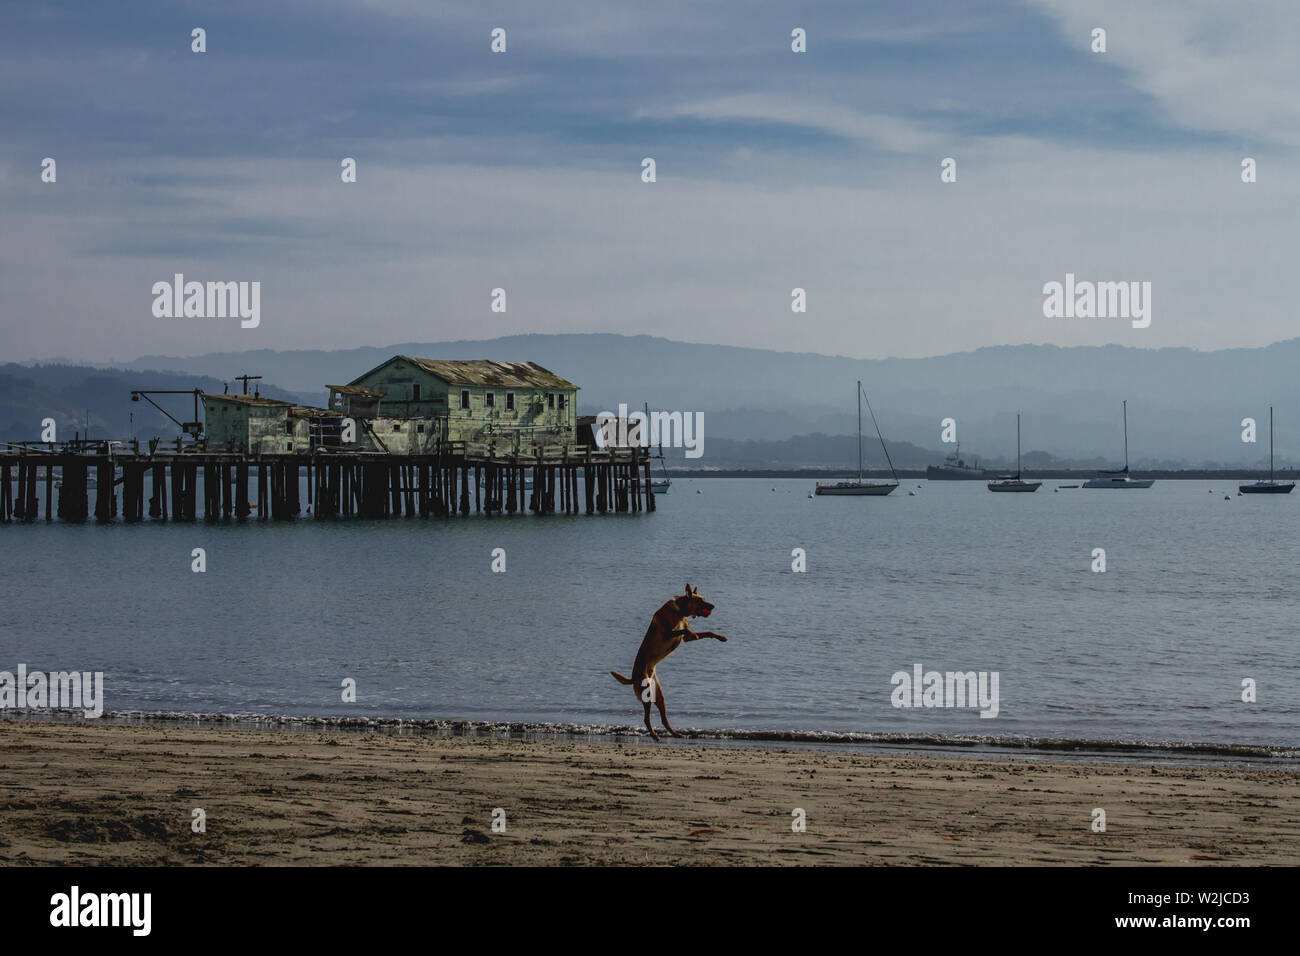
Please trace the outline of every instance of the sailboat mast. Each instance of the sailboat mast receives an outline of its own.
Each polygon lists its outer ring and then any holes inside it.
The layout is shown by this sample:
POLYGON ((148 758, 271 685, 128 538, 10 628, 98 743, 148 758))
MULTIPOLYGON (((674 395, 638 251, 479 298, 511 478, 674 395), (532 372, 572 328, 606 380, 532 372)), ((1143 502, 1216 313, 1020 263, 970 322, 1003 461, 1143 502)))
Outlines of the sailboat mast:
POLYGON ((1127 432, 1126 399, 1123 403, 1123 419, 1124 449, 1125 464, 1124 471, 1127 475, 1129 468, 1127 446, 1127 432))
POLYGON ((1270 482, 1273 482, 1274 472, 1273 424, 1273 407, 1270 405, 1270 482))
POLYGON ((858 481, 860 485, 862 481, 862 442, 861 419, 861 405, 862 387, 859 379, 857 385, 858 434, 858 481))
POLYGON ((1021 431, 1020 414, 1018 411, 1017 418, 1017 469, 1016 476, 1018 480, 1021 476, 1021 431))

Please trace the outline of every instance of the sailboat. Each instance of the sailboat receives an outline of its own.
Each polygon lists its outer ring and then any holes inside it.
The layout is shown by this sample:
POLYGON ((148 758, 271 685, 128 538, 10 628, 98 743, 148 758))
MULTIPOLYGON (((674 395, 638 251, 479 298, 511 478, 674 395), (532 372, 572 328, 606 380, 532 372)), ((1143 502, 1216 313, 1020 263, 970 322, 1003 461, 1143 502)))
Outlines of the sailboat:
POLYGON ((989 482, 987 486, 990 492, 1035 492, 1041 485, 1042 481, 1026 481, 1021 479, 1021 450, 1020 427, 1020 414, 1017 413, 1017 468, 1014 475, 1008 476, 989 482))
POLYGON ((663 461, 662 448, 661 448, 659 457, 663 471, 663 478, 659 480, 651 480, 651 489, 655 495, 663 495, 668 493, 672 483, 663 461))
POLYGON ((1088 488, 1143 489, 1151 487, 1154 483, 1154 479, 1137 479, 1130 477, 1129 472, 1127 444, 1127 431, 1126 400, 1123 404, 1124 438, 1124 457, 1125 463, 1123 469, 1116 471, 1103 471, 1099 476, 1084 483, 1081 487, 1088 488))
MULTIPOLYGON (((659 458, 664 477, 660 480, 651 480, 650 487, 654 494, 659 495, 663 495, 668 493, 672 483, 667 471, 664 459, 662 442, 659 447, 659 458)), ((647 401, 645 405, 645 417, 643 427, 648 428, 650 418, 647 401)))
POLYGON ((1261 481, 1250 484, 1239 485, 1239 494, 1286 494, 1291 492, 1295 486, 1295 482, 1275 482, 1273 476, 1274 472, 1273 435, 1273 409, 1270 405, 1270 472, 1268 481, 1261 481))
POLYGON ((817 484, 815 491, 816 496, 833 495, 858 496, 882 496, 890 494, 899 485, 897 474, 868 400, 867 406, 893 476, 893 480, 880 482, 864 481, 862 477, 862 443, 861 410, 864 393, 860 380, 857 383, 858 415, 858 477, 856 481, 842 481, 832 485, 817 484))

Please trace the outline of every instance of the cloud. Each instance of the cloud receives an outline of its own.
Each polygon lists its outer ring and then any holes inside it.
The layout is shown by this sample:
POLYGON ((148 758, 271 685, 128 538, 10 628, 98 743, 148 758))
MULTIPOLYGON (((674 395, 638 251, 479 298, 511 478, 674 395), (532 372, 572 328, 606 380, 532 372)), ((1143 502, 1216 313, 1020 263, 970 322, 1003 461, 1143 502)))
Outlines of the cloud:
POLYGON ((1058 24, 1063 38, 1081 50, 1087 50, 1093 27, 1107 29, 1107 53, 1091 55, 1099 67, 1121 68, 1131 84, 1158 102, 1171 121, 1190 129, 1216 134, 1230 134, 1255 143, 1300 144, 1300 58, 1296 57, 1297 9, 1292 0, 1261 0, 1248 6, 1204 0, 1148 0, 1142 3, 1112 2, 1084 5, 1068 0, 1024 0, 1031 7, 1047 13, 1058 24))
POLYGON ((48 16, 18 10, 0 41, 0 207, 0 300, 8 356, 178 354, 242 347, 334 347, 520 332, 609 331, 862 356, 923 355, 1000 343, 1188 345, 1203 348, 1261 344, 1296 335, 1287 280, 1298 186, 1282 171, 1294 158, 1296 68, 1284 48, 1298 17, 1277 5, 1249 17, 1201 4, 1084 7, 1056 3, 839 5, 800 12, 810 52, 790 52, 788 10, 730 3, 502 3, 491 8, 409 2, 264 5, 234 0, 211 13, 208 55, 188 53, 188 31, 127 0, 48 16), (1083 278, 1154 281, 1153 327, 1140 337, 1120 326, 1049 323, 1041 317, 1041 285, 1070 271, 1083 278), (263 324, 256 330, 152 319, 149 287, 179 271, 196 278, 263 281, 263 324), (1260 155, 1260 183, 1240 183, 1241 143, 1260 155), (509 29, 510 53, 491 55, 487 35, 495 24, 509 29), (1088 53, 1089 32, 1097 24, 1108 28, 1110 53, 1088 53), (59 183, 39 183, 39 159, 58 157, 59 183), (508 314, 486 310, 493 287, 509 290, 508 314), (341 157, 358 159, 358 183, 339 182, 341 157), (809 313, 789 312, 792 287, 808 289, 809 313), (939 160, 957 158, 958 183, 939 182, 939 160), (659 182, 640 182, 640 159, 657 158, 659 182))
POLYGON ((896 116, 881 114, 864 114, 847 107, 836 106, 791 96, 776 96, 769 94, 744 94, 678 104, 664 109, 642 108, 635 114, 637 118, 689 118, 715 122, 761 123, 816 130, 890 152, 912 153, 937 147, 941 138, 917 124, 896 116))

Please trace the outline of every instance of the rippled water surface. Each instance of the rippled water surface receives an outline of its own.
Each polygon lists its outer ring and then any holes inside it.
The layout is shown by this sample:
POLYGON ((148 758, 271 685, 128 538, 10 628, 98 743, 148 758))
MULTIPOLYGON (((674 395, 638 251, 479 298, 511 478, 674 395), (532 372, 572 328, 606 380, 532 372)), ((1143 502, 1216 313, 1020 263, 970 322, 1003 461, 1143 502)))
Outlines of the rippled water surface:
POLYGON ((1246 498, 1212 481, 1160 481, 1150 491, 1055 490, 1051 480, 1034 495, 993 495, 981 484, 910 481, 888 498, 808 498, 811 481, 679 478, 654 514, 231 524, 8 525, 0 528, 0 670, 102 670, 108 709, 638 724, 638 702, 607 671, 628 672, 652 612, 690 581, 718 609, 695 627, 728 634, 730 641, 682 645, 660 668, 671 719, 678 727, 993 735, 1294 745, 1300 742, 1300 643, 1295 634, 1300 495, 1246 498), (997 671, 999 716, 983 720, 975 709, 892 707, 890 675, 920 663, 925 670, 997 671), (358 702, 343 704, 339 685, 348 676, 357 682, 358 702), (807 550, 807 573, 791 573, 793 548, 807 550), (207 572, 191 572, 191 550, 206 549, 207 572), (506 549, 507 573, 490 571, 494 548, 506 549), (1106 549, 1107 572, 1091 572, 1094 548, 1106 549), (1257 682, 1257 702, 1240 700, 1246 677, 1257 682))

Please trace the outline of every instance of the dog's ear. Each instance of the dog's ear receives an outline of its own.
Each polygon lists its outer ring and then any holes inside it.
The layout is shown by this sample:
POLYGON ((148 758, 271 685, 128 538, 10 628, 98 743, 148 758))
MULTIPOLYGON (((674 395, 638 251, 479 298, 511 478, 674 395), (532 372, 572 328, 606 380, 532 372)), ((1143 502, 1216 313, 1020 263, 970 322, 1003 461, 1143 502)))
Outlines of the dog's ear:
POLYGON ((689 596, 693 593, 691 587, 688 582, 685 586, 685 595, 689 596))

